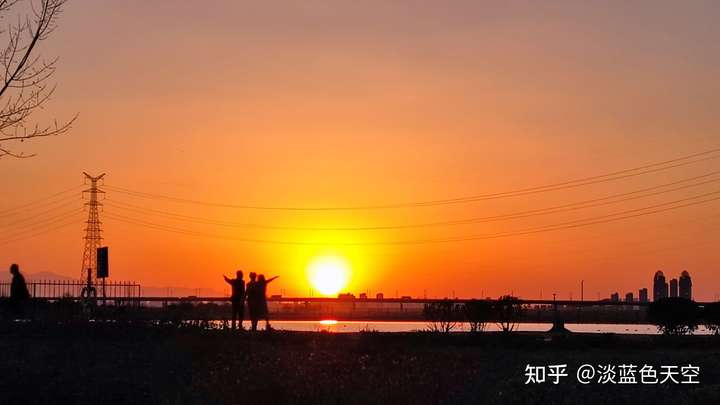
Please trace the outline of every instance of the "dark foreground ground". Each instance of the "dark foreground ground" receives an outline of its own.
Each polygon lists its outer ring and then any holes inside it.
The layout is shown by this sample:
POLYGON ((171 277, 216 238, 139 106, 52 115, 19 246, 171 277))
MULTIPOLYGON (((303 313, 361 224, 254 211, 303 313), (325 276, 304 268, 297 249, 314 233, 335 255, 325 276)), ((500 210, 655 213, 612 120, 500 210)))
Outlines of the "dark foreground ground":
POLYGON ((208 403, 311 403, 316 404, 361 403, 586 404, 720 404, 720 339, 709 336, 693 336, 676 339, 644 336, 576 335, 556 337, 549 341, 544 334, 439 335, 424 333, 396 334, 366 333, 342 334, 277 332, 251 334, 222 331, 105 327, 54 328, 17 325, 0 329, 0 403, 157 404, 208 403), (578 384, 574 373, 582 363, 600 364, 673 365, 700 365, 700 385, 624 385, 578 384), (557 384, 525 385, 525 366, 532 365, 568 364, 568 375, 557 384))

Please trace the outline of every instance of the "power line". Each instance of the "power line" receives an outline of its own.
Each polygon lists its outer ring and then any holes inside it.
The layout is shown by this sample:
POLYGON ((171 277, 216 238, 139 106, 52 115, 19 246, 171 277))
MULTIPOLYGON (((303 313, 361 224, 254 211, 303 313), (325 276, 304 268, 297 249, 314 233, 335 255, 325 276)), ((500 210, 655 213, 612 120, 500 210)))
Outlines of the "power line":
MULTIPOLYGON (((28 223, 24 224, 20 227, 20 232, 24 232, 25 229, 32 229, 36 227, 41 226, 40 227, 47 223, 56 221, 57 219, 61 219, 69 216, 83 211, 83 208, 76 208, 71 210, 60 213, 49 217, 43 218, 36 218, 35 220, 28 223)), ((2 227, 3 231, 9 231, 11 228, 2 227)))
POLYGON ((42 206, 46 205, 50 205, 61 201, 65 201, 70 199, 74 197, 67 197, 51 202, 50 201, 57 197, 74 191, 78 191, 81 185, 77 185, 73 187, 50 195, 41 199, 35 201, 11 208, 0 211, 0 217, 11 215, 15 211, 21 210, 38 205, 42 206))
MULTIPOLYGON (((651 239, 649 240, 644 240, 639 242, 631 243, 634 248, 632 250, 633 254, 644 254, 662 252, 688 248, 697 246, 701 246, 717 242, 712 240, 696 241, 689 243, 678 244, 676 240, 672 246, 641 249, 636 248, 643 245, 656 244, 661 240, 655 239, 651 239)), ((610 261, 616 259, 618 255, 612 256, 602 255, 604 256, 591 257, 590 263, 597 263, 605 261, 610 261)), ((569 253, 587 253, 587 251, 576 251, 569 253)), ((716 225, 709 229, 716 230, 719 226, 716 225)), ((685 233, 683 236, 692 235, 689 233, 685 233)), ((673 235, 674 239, 677 235, 673 235)))
POLYGON ((163 216, 169 218, 194 223, 223 226, 227 227, 303 231, 365 231, 405 229, 473 224, 509 220, 518 219, 564 212, 613 204, 664 194, 720 181, 720 178, 708 180, 650 193, 646 192, 664 188, 720 174, 720 170, 705 174, 629 192, 615 194, 598 198, 538 209, 519 211, 500 215, 470 218, 454 220, 409 224, 356 227, 313 227, 269 225, 226 221, 180 214, 124 203, 118 203, 112 200, 107 200, 105 205, 127 211, 163 216))
POLYGON ((0 245, 3 245, 15 242, 29 239, 42 234, 45 234, 51 231, 67 227, 71 225, 77 225, 78 217, 74 217, 67 221, 59 224, 59 225, 43 229, 39 231, 30 234, 0 241, 0 245))
POLYGON ((612 181, 648 174, 719 158, 720 156, 708 156, 720 152, 720 148, 710 150, 656 163, 594 176, 540 186, 520 189, 510 191, 455 198, 414 202, 373 205, 326 207, 298 207, 230 204, 187 199, 164 195, 144 192, 108 185, 104 186, 109 190, 140 198, 159 199, 169 201, 224 208, 295 211, 325 211, 385 209, 419 207, 465 203, 520 196, 572 188, 612 181), (690 160, 702 156, 707 156, 700 159, 690 160))
POLYGON ((75 204, 75 202, 64 202, 64 203, 50 209, 40 212, 28 217, 24 217, 13 221, 7 222, 0 224, 0 228, 9 228, 21 224, 25 223, 29 221, 36 222, 38 220, 42 221, 42 217, 47 214, 55 212, 62 208, 65 208, 75 204))
POLYGON ((61 213, 62 214, 52 216, 52 217, 40 219, 24 226, 17 232, 21 233, 28 231, 26 230, 31 230, 41 228, 46 225, 53 223, 73 215, 84 212, 82 208, 76 208, 76 209, 61 213))
MULTIPOLYGON (((621 211, 610 214, 565 222, 522 230, 483 235, 474 235, 446 238, 397 241, 373 242, 348 242, 333 243, 333 245, 340 246, 396 245, 444 243, 492 239, 534 234, 566 229, 570 229, 634 218, 649 215, 720 200, 720 197, 708 198, 698 201, 691 201, 701 198, 720 194, 720 190, 687 198, 636 209, 621 211), (685 203, 678 205, 672 204, 685 203)), ((163 225, 114 214, 106 213, 107 218, 118 221, 143 226, 148 228, 194 236, 200 236, 244 242, 256 243, 290 245, 322 245, 326 243, 313 242, 270 240, 247 238, 239 238, 195 231, 163 225)))
POLYGON ((3 239, 0 244, 4 244, 29 237, 25 234, 29 233, 33 236, 55 229, 55 227, 48 227, 48 225, 53 225, 57 223, 63 223, 69 220, 72 220, 66 225, 72 224, 76 224, 79 218, 78 214, 81 214, 84 210, 80 209, 60 216, 58 216, 48 220, 44 220, 40 223, 33 226, 28 227, 23 230, 11 235, 4 235, 9 236, 8 239, 3 239))
POLYGON ((486 239, 510 236, 516 236, 565 229, 569 229, 603 223, 612 222, 619 220, 634 218, 643 216, 672 210, 705 203, 720 200, 720 197, 712 198, 660 209, 652 209, 687 201, 703 197, 720 194, 720 190, 700 195, 670 202, 655 205, 648 207, 639 208, 596 217, 564 222, 559 224, 549 225, 533 229, 523 230, 515 232, 503 233, 492 235, 488 237, 482 235, 444 239, 444 241, 452 241, 475 240, 486 239), (637 214, 622 215, 634 212, 637 214))

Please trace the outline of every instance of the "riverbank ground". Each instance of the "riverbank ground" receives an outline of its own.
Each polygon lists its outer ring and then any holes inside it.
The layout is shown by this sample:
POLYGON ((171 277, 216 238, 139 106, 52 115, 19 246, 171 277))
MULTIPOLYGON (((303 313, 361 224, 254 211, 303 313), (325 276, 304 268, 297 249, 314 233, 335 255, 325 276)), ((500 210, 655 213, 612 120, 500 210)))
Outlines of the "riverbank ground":
POLYGON ((4 329, 0 337, 0 390, 4 403, 138 404, 143 403, 175 404, 296 403, 330 404, 381 403, 446 404, 625 404, 651 403, 720 404, 720 340, 712 336, 690 336, 671 339, 661 336, 517 334, 488 333, 484 334, 380 333, 372 332, 344 334, 288 332, 239 333, 193 329, 128 328, 98 326, 39 328, 29 325, 4 329), (618 384, 621 364, 654 367, 661 378, 661 366, 679 366, 674 379, 681 380, 680 367, 699 367, 698 384, 642 384, 638 373, 636 384, 618 384), (576 370, 584 364, 592 365, 599 374, 588 384, 578 383, 576 370), (526 383, 529 378, 528 367, 545 367, 545 382, 526 383), (616 366, 614 382, 599 383, 600 366, 616 366), (555 385, 551 366, 566 365, 565 373, 555 385))

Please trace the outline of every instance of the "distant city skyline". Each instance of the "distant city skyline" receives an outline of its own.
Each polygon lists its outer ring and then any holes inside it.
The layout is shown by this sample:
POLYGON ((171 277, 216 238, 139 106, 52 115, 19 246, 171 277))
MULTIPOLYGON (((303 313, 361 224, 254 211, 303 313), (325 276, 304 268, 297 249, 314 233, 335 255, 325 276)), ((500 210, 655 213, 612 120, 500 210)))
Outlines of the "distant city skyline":
MULTIPOLYGON (((679 280, 675 278, 671 279, 669 283, 667 281, 663 271, 657 270, 653 276, 651 284, 653 291, 653 302, 663 298, 671 297, 675 298, 680 297, 688 299, 693 299, 692 292, 692 279, 688 271, 684 270, 680 273, 679 280)), ((648 302, 648 290, 645 286, 638 289, 638 295, 636 300, 633 292, 626 292, 624 302, 648 302)), ((619 301, 619 292, 611 293, 610 300, 615 301, 619 301)))

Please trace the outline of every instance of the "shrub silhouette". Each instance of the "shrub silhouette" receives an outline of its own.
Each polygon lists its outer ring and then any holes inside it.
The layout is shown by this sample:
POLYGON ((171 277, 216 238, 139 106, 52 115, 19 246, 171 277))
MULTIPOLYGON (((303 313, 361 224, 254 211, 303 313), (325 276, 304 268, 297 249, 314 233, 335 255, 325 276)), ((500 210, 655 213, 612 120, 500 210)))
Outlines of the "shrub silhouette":
POLYGON ((524 308, 519 298, 510 295, 506 295, 499 298, 493 305, 493 316, 499 326, 503 332, 511 332, 515 330, 520 319, 524 308))
POLYGON ((463 308, 465 316, 469 324, 471 332, 481 332, 485 329, 487 322, 491 320, 493 315, 493 306, 491 301, 485 300, 473 300, 464 304, 463 308))
POLYGON ((697 329, 700 318, 700 310, 697 303, 689 299, 672 297, 673 298, 664 298, 650 304, 647 311, 647 318, 649 322, 657 326, 658 330, 666 335, 683 335, 691 333, 697 329))
POLYGON ((715 335, 720 335, 720 302, 716 302, 706 305, 703 309, 701 314, 702 320, 702 324, 710 331, 715 335))
POLYGON ((428 323, 429 330, 433 332, 441 332, 448 333, 454 329, 457 325, 458 321, 461 317, 460 306, 449 300, 431 303, 424 305, 423 314, 428 323))

